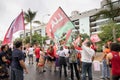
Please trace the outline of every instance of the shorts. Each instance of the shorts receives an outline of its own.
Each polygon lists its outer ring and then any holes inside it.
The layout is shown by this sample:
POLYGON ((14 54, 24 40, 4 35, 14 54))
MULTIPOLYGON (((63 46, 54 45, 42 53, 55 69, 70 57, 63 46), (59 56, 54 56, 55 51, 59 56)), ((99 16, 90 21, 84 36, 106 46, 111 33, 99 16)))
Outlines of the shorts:
POLYGON ((39 58, 36 58, 36 62, 39 62, 39 58))
POLYGON ((48 56, 47 58, 49 62, 50 60, 51 62, 56 60, 55 56, 52 60, 52 58, 48 56))
POLYGON ((29 54, 28 56, 29 58, 33 58, 33 54, 29 54))

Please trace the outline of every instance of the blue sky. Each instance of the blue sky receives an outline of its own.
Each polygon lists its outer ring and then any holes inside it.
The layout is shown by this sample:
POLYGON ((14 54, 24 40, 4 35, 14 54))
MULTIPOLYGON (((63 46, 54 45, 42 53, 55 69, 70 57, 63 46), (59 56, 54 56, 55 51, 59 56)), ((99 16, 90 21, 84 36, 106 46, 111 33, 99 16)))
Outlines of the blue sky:
POLYGON ((67 15, 70 16, 72 11, 76 10, 80 12, 82 12, 97 8, 100 8, 100 2, 103 0, 0 0, 0 40, 2 40, 6 32, 6 31, 13 20, 14 19, 16 18, 23 8, 23 11, 27 11, 29 8, 33 11, 37 11, 37 15, 35 20, 40 20, 41 22, 48 21, 50 17, 48 16, 44 17, 44 19, 42 19, 44 15, 45 16, 47 14, 51 14, 51 15, 56 11, 59 6, 61 6, 67 15))

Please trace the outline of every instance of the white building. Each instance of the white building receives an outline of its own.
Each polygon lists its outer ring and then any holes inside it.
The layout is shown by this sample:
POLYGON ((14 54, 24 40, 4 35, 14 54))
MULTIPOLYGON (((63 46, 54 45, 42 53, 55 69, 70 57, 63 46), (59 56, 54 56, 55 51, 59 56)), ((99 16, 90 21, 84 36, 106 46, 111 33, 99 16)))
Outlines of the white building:
MULTIPOLYGON (((42 24, 39 26, 33 26, 32 29, 32 34, 37 33, 41 35, 41 36, 45 36, 46 35, 45 30, 46 24, 42 24)), ((30 29, 25 29, 25 32, 24 31, 20 32, 20 38, 23 38, 24 36, 24 32, 25 34, 25 36, 30 36, 30 29)))
MULTIPOLYGON (((75 29, 77 29, 73 31, 79 31, 81 33, 87 33, 88 35, 98 33, 102 30, 100 30, 101 25, 105 24, 110 20, 108 18, 104 18, 102 15, 98 18, 100 19, 96 19, 96 18, 95 14, 99 12, 104 9, 109 9, 108 6, 108 4, 106 4, 106 0, 103 0, 101 3, 101 8, 99 9, 95 9, 80 13, 77 11, 73 11, 71 14, 71 18, 70 16, 71 21, 75 24, 75 29)), ((114 8, 117 8, 115 9, 119 8, 120 11, 120 8, 120 0, 116 0, 112 2, 114 4, 114 8)), ((117 24, 120 24, 120 12, 119 10, 119 16, 115 17, 114 19, 116 20, 117 24)))

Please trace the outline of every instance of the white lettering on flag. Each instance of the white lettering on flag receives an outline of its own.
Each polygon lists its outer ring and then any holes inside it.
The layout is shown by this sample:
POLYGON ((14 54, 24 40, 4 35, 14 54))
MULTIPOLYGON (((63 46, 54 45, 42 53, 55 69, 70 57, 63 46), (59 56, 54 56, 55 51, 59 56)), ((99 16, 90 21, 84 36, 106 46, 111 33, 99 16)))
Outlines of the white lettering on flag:
POLYGON ((52 30, 54 27, 54 26, 63 20, 63 16, 59 13, 58 14, 59 18, 55 17, 54 18, 51 22, 52 26, 52 30))

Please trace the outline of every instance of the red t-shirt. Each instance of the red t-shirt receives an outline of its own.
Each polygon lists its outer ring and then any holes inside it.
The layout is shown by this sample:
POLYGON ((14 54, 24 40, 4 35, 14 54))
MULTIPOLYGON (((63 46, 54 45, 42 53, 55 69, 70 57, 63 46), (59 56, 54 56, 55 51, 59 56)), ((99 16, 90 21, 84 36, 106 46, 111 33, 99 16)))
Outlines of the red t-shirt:
POLYGON ((112 69, 112 75, 116 76, 120 76, 120 57, 119 52, 112 51, 111 54, 112 52, 113 58, 111 59, 112 69))
MULTIPOLYGON (((75 46, 75 49, 80 50, 82 50, 82 48, 78 46, 75 46)), ((79 52, 77 55, 78 60, 79 59, 81 58, 81 54, 79 52)))
POLYGON ((91 47, 95 52, 96 50, 96 46, 95 45, 91 45, 91 47))
POLYGON ((54 49, 50 50, 48 48, 47 52, 50 56, 55 57, 54 54, 54 49))
POLYGON ((36 58, 40 58, 40 48, 36 48, 35 50, 35 54, 36 58))

